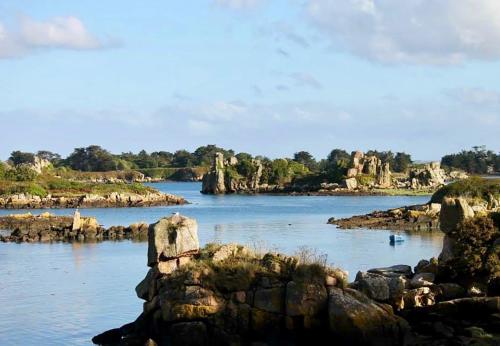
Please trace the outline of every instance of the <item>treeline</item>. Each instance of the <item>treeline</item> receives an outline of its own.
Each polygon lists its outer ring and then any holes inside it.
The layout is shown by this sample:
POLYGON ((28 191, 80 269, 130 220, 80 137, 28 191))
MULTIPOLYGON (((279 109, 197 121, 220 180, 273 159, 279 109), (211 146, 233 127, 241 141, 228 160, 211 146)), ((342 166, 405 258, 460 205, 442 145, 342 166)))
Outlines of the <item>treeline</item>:
POLYGON ((73 152, 66 158, 62 158, 59 154, 48 151, 39 151, 35 153, 16 151, 12 152, 8 160, 12 165, 29 164, 34 164, 37 157, 47 160, 55 167, 67 167, 75 170, 87 172, 100 172, 122 170, 144 169, 155 168, 180 168, 202 166, 209 166, 213 157, 216 152, 223 152, 225 156, 233 156, 235 152, 212 145, 203 146, 198 148, 192 153, 186 150, 179 150, 173 153, 165 151, 156 151, 148 154, 144 149, 137 153, 127 152, 119 154, 112 154, 107 150, 97 145, 92 145, 84 148, 75 148, 73 152))
MULTIPOLYGON (((50 161, 54 167, 64 167, 79 171, 94 172, 163 168, 209 167, 215 153, 220 151, 227 158, 234 155, 239 159, 238 170, 242 172, 249 172, 253 167, 251 163, 252 159, 259 159, 266 169, 264 173, 274 177, 285 175, 284 171, 293 172, 287 175, 304 175, 310 173, 322 174, 332 178, 344 175, 351 162, 351 154, 342 149, 333 149, 325 159, 317 160, 308 151, 298 151, 293 157, 273 160, 263 156, 253 156, 247 153, 239 153, 212 145, 201 146, 194 151, 180 150, 174 152, 162 151, 157 151, 149 153, 144 150, 137 153, 127 152, 119 154, 113 154, 98 145, 92 145, 84 148, 76 148, 67 158, 62 158, 59 154, 48 151, 39 151, 35 153, 16 151, 12 152, 8 160, 12 165, 33 164, 37 157, 50 161)), ((487 150, 481 145, 471 150, 444 156, 441 161, 442 165, 450 169, 460 169, 472 174, 486 174, 500 171, 500 156, 491 150, 487 150)), ((377 157, 383 162, 389 162, 392 171, 404 173, 413 163, 411 155, 404 152, 381 151, 369 150, 364 154, 368 156, 373 155, 377 157)))
POLYGON ((456 169, 460 169, 472 174, 492 174, 500 172, 500 155, 490 150, 488 150, 483 146, 475 146, 470 150, 464 150, 456 154, 445 155, 441 161, 442 166, 456 169))

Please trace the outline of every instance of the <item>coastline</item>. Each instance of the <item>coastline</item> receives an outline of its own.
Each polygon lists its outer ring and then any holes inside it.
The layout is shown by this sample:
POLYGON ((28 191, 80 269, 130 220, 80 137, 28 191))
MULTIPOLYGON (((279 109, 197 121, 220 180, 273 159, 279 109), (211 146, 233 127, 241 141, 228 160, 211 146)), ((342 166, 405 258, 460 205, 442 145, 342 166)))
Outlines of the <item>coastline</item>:
POLYGON ((121 193, 113 192, 105 195, 89 194, 57 197, 49 195, 45 197, 42 197, 23 193, 0 197, 0 209, 38 209, 61 208, 104 208, 127 207, 143 207, 158 206, 179 205, 189 203, 182 197, 158 192, 145 194, 121 193))

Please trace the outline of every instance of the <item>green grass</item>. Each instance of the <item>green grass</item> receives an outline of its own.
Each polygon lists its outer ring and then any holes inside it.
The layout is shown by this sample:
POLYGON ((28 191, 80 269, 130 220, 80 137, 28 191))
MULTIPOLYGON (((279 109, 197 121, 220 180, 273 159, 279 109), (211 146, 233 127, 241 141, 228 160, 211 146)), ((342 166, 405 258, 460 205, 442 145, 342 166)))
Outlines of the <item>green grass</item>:
POLYGON ((396 196, 429 196, 433 193, 432 192, 420 190, 399 189, 395 188, 396 189, 376 189, 370 190, 376 193, 380 193, 381 195, 396 196))
POLYGON ((22 193, 44 197, 50 194, 56 197, 69 197, 87 194, 106 195, 113 192, 122 193, 134 193, 143 195, 149 192, 157 192, 157 190, 138 183, 129 184, 123 183, 101 183, 79 182, 71 181, 63 178, 59 178, 49 175, 41 175, 31 182, 20 182, 5 180, 0 180, 0 196, 5 196, 22 193))
POLYGON ((474 200, 488 200, 488 195, 491 194, 496 198, 500 198, 500 179, 486 179, 475 176, 467 179, 457 181, 441 188, 432 195, 431 202, 436 203, 441 203, 444 197, 462 197, 474 200))

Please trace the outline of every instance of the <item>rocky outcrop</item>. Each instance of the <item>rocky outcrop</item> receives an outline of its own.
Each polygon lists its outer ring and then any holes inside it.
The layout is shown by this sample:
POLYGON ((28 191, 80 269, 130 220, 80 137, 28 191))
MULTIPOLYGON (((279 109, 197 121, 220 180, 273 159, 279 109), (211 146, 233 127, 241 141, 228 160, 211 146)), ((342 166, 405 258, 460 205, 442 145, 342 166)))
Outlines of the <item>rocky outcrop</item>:
POLYGON ((380 188, 390 188, 392 185, 392 174, 390 170, 390 166, 388 162, 386 162, 379 166, 377 170, 377 176, 376 180, 377 184, 380 188))
POLYGON ((186 202, 182 197, 158 192, 154 193, 141 194, 131 193, 118 193, 114 192, 109 194, 101 195, 90 194, 67 197, 59 197, 50 195, 43 197, 23 193, 7 196, 0 197, 0 208, 5 209, 34 209, 57 208, 95 208, 118 207, 138 207, 157 206, 185 204, 186 202))
POLYGON ((440 162, 432 162, 426 165, 423 169, 411 169, 409 173, 408 181, 412 189, 422 189, 437 188, 444 185, 449 178, 444 170, 440 166, 440 162))
POLYGON ((48 213, 44 213, 39 215, 25 214, 16 214, 0 217, 0 229, 11 231, 9 235, 0 235, 0 241, 5 242, 41 242, 64 241, 95 241, 125 239, 136 239, 145 240, 147 237, 148 224, 144 223, 136 223, 127 227, 121 226, 114 226, 107 228, 102 227, 94 217, 81 217, 77 210, 74 216, 58 216, 48 213))
POLYGON ((222 153, 216 153, 215 155, 209 172, 204 175, 202 181, 202 188, 201 192, 205 194, 215 194, 234 193, 239 192, 248 193, 265 192, 268 186, 266 186, 261 189, 260 181, 263 167, 260 160, 254 159, 252 161, 252 165, 254 168, 254 172, 249 176, 243 176, 239 175, 236 168, 238 161, 236 157, 231 157, 225 160, 222 153))
POLYGON ((209 245, 201 250, 197 248, 196 221, 181 216, 173 216, 149 226, 148 261, 150 268, 145 278, 136 288, 137 296, 145 301, 142 314, 135 322, 103 333, 93 338, 95 344, 126 344, 131 340, 161 345, 246 345, 255 342, 263 342, 271 345, 284 343, 299 344, 333 338, 341 343, 348 342, 361 345, 401 345, 409 329, 407 323, 395 314, 389 305, 378 303, 359 291, 344 287, 346 274, 338 270, 311 263, 299 263, 297 259, 273 253, 260 256, 237 244, 219 245, 209 245))
POLYGON ((347 177, 343 182, 344 187, 349 190, 355 190, 359 187, 379 188, 384 189, 392 187, 392 172, 391 174, 389 163, 383 163, 380 159, 373 155, 366 155, 360 151, 351 152, 351 160, 346 176, 347 177), (356 178, 364 175, 370 177, 372 181, 369 186, 361 186, 356 178))
POLYGON ((416 231, 427 231, 439 229, 439 216, 441 205, 437 203, 432 203, 428 204, 409 206, 383 211, 377 211, 364 215, 355 216, 348 218, 338 219, 332 218, 328 220, 328 223, 336 225, 342 229, 364 228, 373 229, 407 230, 416 231))

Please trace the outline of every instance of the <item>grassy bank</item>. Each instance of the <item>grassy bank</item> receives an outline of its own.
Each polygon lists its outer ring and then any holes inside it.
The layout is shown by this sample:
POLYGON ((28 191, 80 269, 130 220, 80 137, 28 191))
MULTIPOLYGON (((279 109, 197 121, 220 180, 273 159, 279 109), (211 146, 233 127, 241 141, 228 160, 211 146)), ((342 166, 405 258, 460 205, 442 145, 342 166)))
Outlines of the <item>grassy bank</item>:
POLYGON ((488 201, 491 196, 497 199, 500 199, 500 179, 486 179, 476 176, 466 179, 457 181, 441 188, 433 194, 431 201, 437 203, 441 203, 444 197, 463 197, 472 200, 479 200, 488 201))
POLYGON ((429 191, 423 190, 399 189, 395 188, 396 189, 382 189, 376 188, 376 189, 369 190, 375 194, 377 194, 391 196, 431 196, 433 192, 429 191))
POLYGON ((4 196, 22 193, 45 197, 50 194, 54 197, 68 197, 87 194, 105 195, 113 192, 122 193, 134 193, 143 195, 149 192, 157 192, 157 190, 138 183, 129 184, 123 183, 101 183, 79 182, 72 181, 62 178, 58 178, 54 176, 44 175, 40 175, 32 181, 20 181, 0 180, 0 196, 4 196))

